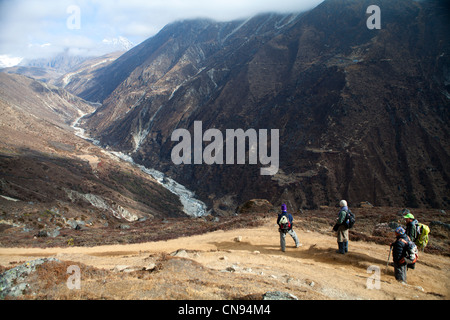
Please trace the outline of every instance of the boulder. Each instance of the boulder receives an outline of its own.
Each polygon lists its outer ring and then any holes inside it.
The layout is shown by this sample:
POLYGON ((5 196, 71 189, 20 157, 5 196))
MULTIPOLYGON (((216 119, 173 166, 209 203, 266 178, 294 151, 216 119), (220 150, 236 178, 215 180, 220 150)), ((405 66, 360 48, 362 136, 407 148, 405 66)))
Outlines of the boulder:
POLYGON ((48 237, 48 235, 47 231, 43 230, 40 230, 37 234, 36 236, 39 237, 48 237))
POLYGON ((176 251, 171 253, 170 255, 175 257, 188 258, 188 254, 185 249, 180 249, 176 251))
POLYGON ((54 258, 42 258, 36 260, 30 261, 18 266, 8 270, 0 274, 0 299, 4 299, 6 296, 17 297, 23 295, 26 290, 30 287, 26 282, 28 275, 36 270, 36 267, 50 261, 55 261, 59 262, 59 260, 54 258))
POLYGON ((286 292, 274 291, 272 292, 266 292, 263 296, 263 300, 298 300, 298 298, 294 295, 290 293, 286 292))
POLYGON ((248 201, 238 208, 238 212, 239 214, 260 213, 267 213, 275 211, 273 206, 268 200, 264 199, 253 199, 248 201))

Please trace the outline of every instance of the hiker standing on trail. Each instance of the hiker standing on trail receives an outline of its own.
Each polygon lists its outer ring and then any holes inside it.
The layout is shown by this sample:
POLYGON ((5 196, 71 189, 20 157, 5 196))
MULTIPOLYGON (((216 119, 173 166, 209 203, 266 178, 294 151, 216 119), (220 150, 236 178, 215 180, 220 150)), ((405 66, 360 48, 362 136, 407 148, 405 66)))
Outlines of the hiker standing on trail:
MULTIPOLYGON (((404 209, 401 213, 407 214, 402 217, 405 218, 406 229, 405 232, 412 242, 414 242, 418 248, 422 251, 424 251, 424 249, 427 245, 429 240, 429 236, 430 230, 429 226, 419 222, 414 216, 408 209, 404 209)), ((408 268, 414 268, 414 265, 408 265, 408 268)))
MULTIPOLYGON (((428 241, 428 236, 426 240, 426 244, 423 238, 419 238, 420 234, 420 231, 424 232, 424 229, 423 224, 419 224, 418 220, 416 219, 415 218, 413 214, 407 209, 404 209, 408 212, 407 213, 404 217, 405 218, 406 228, 405 233, 409 238, 410 240, 416 244, 418 248, 421 248, 422 252, 428 241), (421 228, 418 227, 421 226, 421 228)), ((415 263, 412 263, 407 265, 408 270, 409 269, 415 269, 415 263)), ((428 228, 427 226, 424 227, 428 228)))
POLYGON ((405 232, 405 231, 402 227, 398 227, 395 231, 396 238, 395 242, 391 244, 392 253, 394 265, 394 271, 395 279, 399 281, 406 283, 407 264, 405 260, 407 245, 409 239, 405 232))
POLYGON ((406 228, 405 232, 408 237, 409 237, 411 241, 416 242, 418 235, 417 230, 418 220, 415 219, 413 214, 410 213, 409 210, 405 209, 407 210, 407 214, 402 218, 405 218, 406 228))
POLYGON ((337 220, 334 230, 337 231, 338 253, 343 254, 347 253, 348 252, 348 248, 349 234, 348 227, 345 223, 347 218, 347 214, 349 210, 347 204, 346 200, 341 200, 340 203, 340 209, 337 220))
POLYGON ((278 215, 277 223, 279 227, 280 237, 280 243, 281 249, 284 253, 285 251, 286 244, 285 240, 286 234, 287 232, 292 237, 295 242, 295 245, 297 249, 300 245, 297 235, 293 229, 293 219, 292 215, 287 213, 287 208, 286 204, 282 204, 281 209, 282 213, 278 215))

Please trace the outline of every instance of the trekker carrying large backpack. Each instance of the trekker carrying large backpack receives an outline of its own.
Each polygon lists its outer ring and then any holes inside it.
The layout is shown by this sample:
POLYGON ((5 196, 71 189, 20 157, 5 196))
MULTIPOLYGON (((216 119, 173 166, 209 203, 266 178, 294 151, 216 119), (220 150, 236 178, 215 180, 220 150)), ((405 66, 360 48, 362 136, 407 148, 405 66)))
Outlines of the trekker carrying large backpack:
POLYGON ((402 211, 407 214, 402 218, 405 218, 406 226, 405 234, 417 245, 418 248, 420 248, 422 252, 428 243, 430 228, 426 225, 418 222, 418 221, 414 216, 407 208, 402 211))
POLYGON ((285 252, 286 244, 285 240, 286 234, 287 233, 292 237, 295 242, 295 245, 297 249, 300 245, 297 235, 293 229, 293 219, 292 215, 287 213, 287 208, 286 204, 282 204, 281 209, 281 214, 278 214, 277 223, 279 227, 280 237, 280 243, 281 249, 284 253, 285 252))
POLYGON ((396 280, 406 283, 407 277, 406 272, 407 274, 408 265, 412 265, 416 262, 418 257, 417 250, 417 246, 410 239, 406 234, 405 231, 402 227, 398 227, 395 231, 396 238, 395 242, 391 244, 392 253, 394 265, 394 273, 396 280))

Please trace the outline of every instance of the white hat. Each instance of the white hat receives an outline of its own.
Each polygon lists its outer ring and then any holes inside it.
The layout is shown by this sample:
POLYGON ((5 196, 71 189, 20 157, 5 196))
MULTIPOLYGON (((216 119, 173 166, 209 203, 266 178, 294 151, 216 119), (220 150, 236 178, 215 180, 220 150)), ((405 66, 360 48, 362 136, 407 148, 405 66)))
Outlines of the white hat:
POLYGON ((347 201, 345 200, 341 200, 340 203, 340 207, 342 207, 347 206, 347 201))

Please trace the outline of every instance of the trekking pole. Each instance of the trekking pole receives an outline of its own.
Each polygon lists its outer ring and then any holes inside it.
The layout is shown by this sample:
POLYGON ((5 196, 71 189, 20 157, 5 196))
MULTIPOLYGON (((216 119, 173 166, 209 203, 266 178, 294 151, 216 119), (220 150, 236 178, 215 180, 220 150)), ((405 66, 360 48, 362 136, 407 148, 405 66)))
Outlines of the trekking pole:
POLYGON ((388 259, 386 265, 385 273, 387 273, 388 266, 389 262, 392 249, 392 245, 390 248, 388 259))

